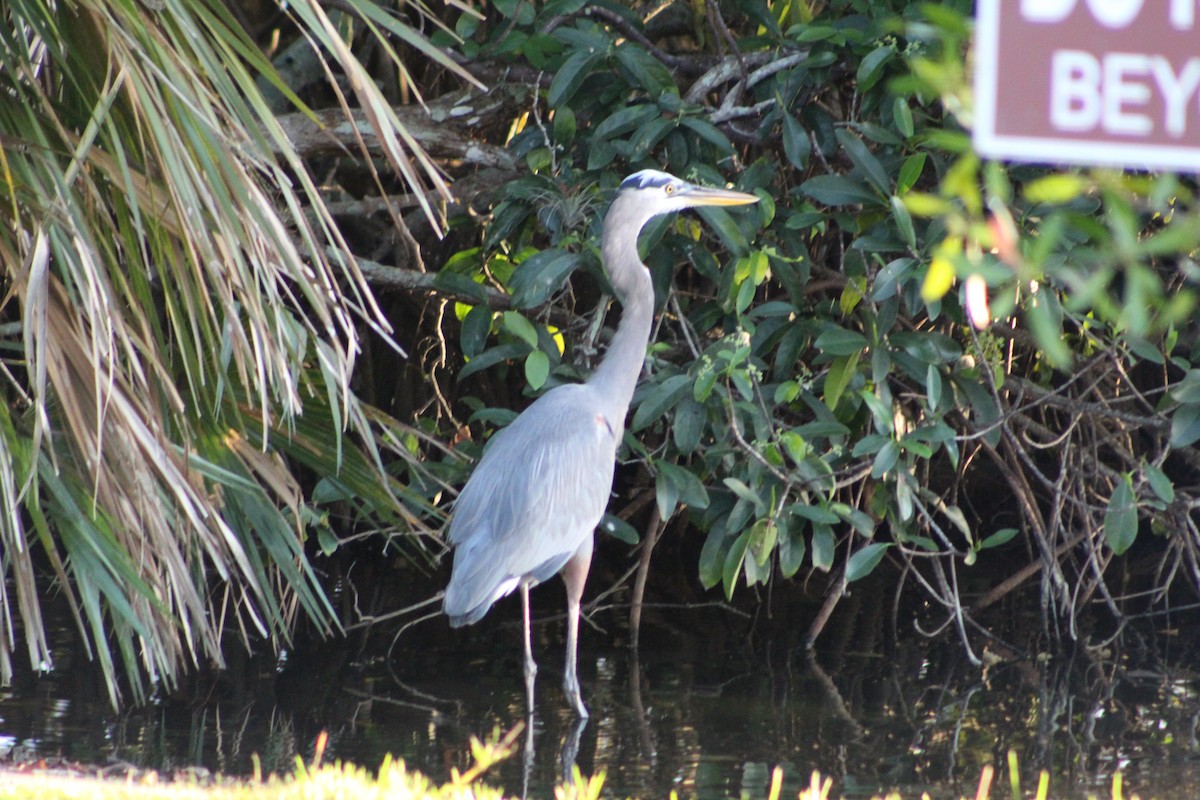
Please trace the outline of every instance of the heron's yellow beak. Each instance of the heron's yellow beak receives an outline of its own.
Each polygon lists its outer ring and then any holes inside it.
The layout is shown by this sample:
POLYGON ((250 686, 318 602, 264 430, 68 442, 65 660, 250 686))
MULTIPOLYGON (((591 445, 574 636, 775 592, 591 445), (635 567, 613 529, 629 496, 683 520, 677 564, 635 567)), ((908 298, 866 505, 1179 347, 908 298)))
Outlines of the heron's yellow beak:
POLYGON ((697 206, 731 206, 752 204, 758 202, 759 198, 754 195, 732 190, 694 186, 685 194, 689 202, 697 206))

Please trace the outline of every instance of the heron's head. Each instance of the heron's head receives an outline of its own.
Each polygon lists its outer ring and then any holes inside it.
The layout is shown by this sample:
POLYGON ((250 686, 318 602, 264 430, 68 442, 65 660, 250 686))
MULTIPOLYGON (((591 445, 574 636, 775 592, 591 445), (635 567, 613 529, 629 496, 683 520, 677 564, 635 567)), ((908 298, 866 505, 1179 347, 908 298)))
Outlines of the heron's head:
POLYGON ((699 206, 728 206, 752 204, 758 202, 758 196, 730 190, 698 186, 661 171, 646 169, 630 175, 621 183, 617 199, 620 205, 635 218, 641 218, 643 222, 659 215, 699 206))

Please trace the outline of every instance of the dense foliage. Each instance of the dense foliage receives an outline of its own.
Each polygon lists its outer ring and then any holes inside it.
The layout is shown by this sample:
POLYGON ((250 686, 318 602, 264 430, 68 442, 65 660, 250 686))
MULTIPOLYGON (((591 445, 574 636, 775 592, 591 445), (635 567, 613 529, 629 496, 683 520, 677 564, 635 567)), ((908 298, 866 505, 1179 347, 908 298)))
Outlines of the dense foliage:
POLYGON ((541 390, 587 376, 612 325, 598 245, 602 211, 622 176, 646 166, 759 194, 748 211, 709 210, 653 223, 641 240, 661 313, 629 425, 608 533, 651 547, 662 530, 703 540, 696 569, 703 584, 732 596, 742 586, 828 575, 831 601, 886 560, 904 571, 900 587, 928 598, 926 627, 955 629, 974 658, 973 613, 1020 585, 1041 581, 1046 633, 1076 639, 1079 610, 1096 599, 1118 623, 1200 587, 1195 440, 1200 439, 1200 378, 1194 316, 1200 224, 1192 181, 1175 175, 1048 169, 983 162, 970 150, 970 2, 918 4, 885 0, 634 4, 515 0, 431 9, 354 0, 327 17, 315 3, 247 4, 235 14, 204 0, 168 0, 165 12, 95 0, 72 10, 26 3, 7 6, 0 36, 0 195, 5 365, 0 419, 1 675, 8 674, 18 620, 33 664, 51 661, 38 596, 57 584, 113 683, 117 651, 127 670, 169 680, 187 660, 219 660, 223 629, 285 639, 298 607, 325 632, 338 623, 309 563, 385 528, 418 552, 416 534, 438 528, 488 435, 541 390), (438 206, 442 175, 450 177, 455 201, 438 206), (400 368, 389 325, 411 356, 400 368))
MULTIPOLYGON (((255 80, 273 77, 269 64, 228 9, 200 0, 145 5, 97 1, 67 4, 11 3, 0 8, 0 267, 3 364, 0 381, 0 683, 9 681, 18 630, 34 669, 51 669, 54 661, 43 597, 63 597, 89 655, 98 658, 115 704, 122 672, 135 698, 145 697, 147 676, 168 686, 187 665, 221 661, 225 635, 286 641, 299 612, 327 632, 338 622, 304 553, 305 535, 332 537, 326 519, 329 503, 369 507, 377 520, 399 520, 399 506, 382 469, 376 428, 350 386, 363 328, 388 329, 356 267, 332 248, 342 240, 318 185, 255 80), (361 449, 343 439, 345 429, 356 433, 361 449)), ((290 24, 318 43, 349 80, 355 104, 371 112, 362 129, 393 131, 394 114, 318 3, 289 3, 290 24)), ((422 169, 393 133, 382 156, 417 189, 444 185, 430 162, 422 169)), ((394 34, 404 28, 388 17, 377 23, 394 34)))
POLYGON ((505 186, 474 247, 458 251, 442 271, 506 289, 515 308, 499 313, 484 305, 462 305, 443 335, 456 341, 465 363, 453 376, 475 424, 501 423, 507 415, 477 376, 526 381, 528 394, 587 373, 599 325, 581 287, 603 280, 595 248, 603 199, 625 173, 660 166, 689 178, 758 193, 764 202, 747 213, 701 212, 702 219, 665 220, 642 238, 662 314, 627 435, 626 492, 610 510, 648 525, 635 510, 653 496, 659 520, 687 516, 686 536, 705 537, 697 571, 705 586, 725 589, 826 572, 836 588, 863 577, 885 558, 904 568, 904 582, 933 601, 927 625, 956 627, 973 658, 970 586, 978 609, 1039 574, 1044 588, 1046 632, 1075 639, 1075 618, 1086 603, 1100 599, 1115 619, 1165 604, 1172 583, 1200 587, 1192 444, 1200 435, 1200 372, 1194 369, 1195 250, 1200 232, 1191 183, 1174 175, 1127 174, 1100 169, 1063 172, 980 161, 970 147, 969 5, 844 1, 815 4, 746 2, 707 6, 707 16, 643 20, 639 11, 575 2, 498 4, 486 20, 460 19, 470 59, 524 65, 547 77, 510 144, 526 173, 505 186), (1140 538, 1153 539, 1151 566, 1131 575, 1120 559, 1140 538))

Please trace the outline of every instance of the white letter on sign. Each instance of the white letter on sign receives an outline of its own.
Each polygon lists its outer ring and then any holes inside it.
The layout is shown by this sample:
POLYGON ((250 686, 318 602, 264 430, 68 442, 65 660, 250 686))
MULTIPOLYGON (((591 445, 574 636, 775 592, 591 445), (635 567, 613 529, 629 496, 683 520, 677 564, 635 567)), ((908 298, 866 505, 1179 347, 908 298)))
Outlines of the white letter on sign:
POLYGON ((1074 8, 1076 0, 1022 0, 1020 9, 1022 17, 1033 23, 1054 23, 1059 22, 1066 18, 1074 8))
POLYGON ((1087 52, 1071 50, 1063 50, 1054 52, 1052 64, 1051 87, 1051 122, 1054 127, 1066 131, 1087 131, 1096 128, 1100 120, 1101 100, 1099 90, 1101 67, 1094 56, 1087 52))
POLYGON ((1087 0, 1088 5, 1094 17, 1102 24, 1110 28, 1124 28, 1134 19, 1141 10, 1144 0, 1087 0))
POLYGON ((1200 58, 1192 58, 1188 60, 1180 73, 1176 75, 1170 63, 1165 57, 1157 56, 1152 59, 1153 73, 1163 96, 1165 107, 1165 128, 1171 136, 1180 137, 1185 134, 1187 126, 1186 115, 1190 99, 1200 86, 1200 58))
POLYGON ((1179 30, 1191 30, 1194 26, 1195 22, 1196 0, 1171 0, 1170 11, 1170 21, 1172 26, 1179 30))
POLYGON ((1129 112, 1123 108, 1127 105, 1145 105, 1150 97, 1150 87, 1145 83, 1128 79, 1149 74, 1149 56, 1129 53, 1108 53, 1104 60, 1104 128, 1111 132, 1124 134, 1143 135, 1151 132, 1153 127, 1152 120, 1145 114, 1129 112))

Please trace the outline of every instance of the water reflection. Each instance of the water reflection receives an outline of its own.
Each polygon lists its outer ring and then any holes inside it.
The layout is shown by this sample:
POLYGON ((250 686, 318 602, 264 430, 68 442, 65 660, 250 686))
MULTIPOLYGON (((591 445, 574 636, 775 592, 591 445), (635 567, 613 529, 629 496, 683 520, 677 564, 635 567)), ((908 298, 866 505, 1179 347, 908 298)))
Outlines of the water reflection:
MULTIPOLYGON (((580 652, 580 669, 593 717, 581 728, 561 695, 561 663, 542 657, 536 715, 525 735, 523 752, 497 766, 488 777, 511 794, 547 798, 573 760, 585 774, 606 773, 606 797, 666 798, 673 789, 683 797, 765 797, 773 767, 785 768, 785 796, 793 796, 814 768, 835 777, 842 795, 858 796, 893 787, 940 796, 970 795, 984 764, 1005 765, 1007 750, 1016 749, 1026 770, 1051 769, 1056 797, 1106 793, 1113 770, 1124 769, 1127 787, 1149 796, 1196 796, 1200 707, 1195 674, 1187 670, 1196 653, 1172 641, 1152 643, 1140 655, 1108 653, 1062 660, 1002 662, 982 673, 968 664, 955 646, 908 641, 885 648, 887 657, 842 646, 809 657, 785 636, 739 639, 720 629, 698 636, 679 627, 644 630, 640 655, 623 646, 595 646, 617 637, 588 636, 580 652)), ((112 715, 92 667, 56 653, 61 668, 50 676, 20 675, 16 685, 0 697, 0 761, 56 759, 172 770, 194 765, 236 774, 250 774, 256 757, 265 771, 291 771, 296 755, 310 759, 317 734, 329 731, 326 755, 374 767, 390 752, 438 780, 470 765, 469 738, 495 736, 526 722, 518 621, 496 623, 458 638, 434 631, 420 647, 396 647, 390 660, 340 644, 292 654, 285 664, 248 660, 142 709, 112 715)), ((561 654, 561 624, 538 625, 538 653, 561 654)))

